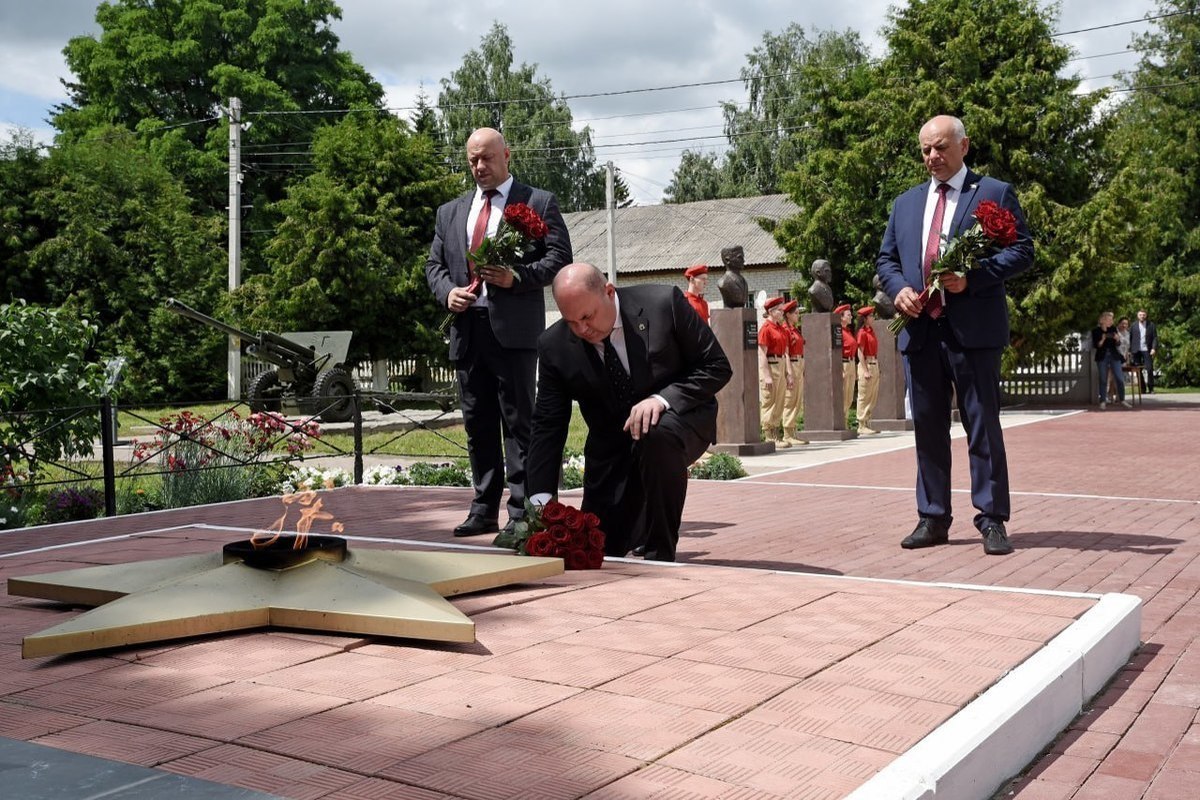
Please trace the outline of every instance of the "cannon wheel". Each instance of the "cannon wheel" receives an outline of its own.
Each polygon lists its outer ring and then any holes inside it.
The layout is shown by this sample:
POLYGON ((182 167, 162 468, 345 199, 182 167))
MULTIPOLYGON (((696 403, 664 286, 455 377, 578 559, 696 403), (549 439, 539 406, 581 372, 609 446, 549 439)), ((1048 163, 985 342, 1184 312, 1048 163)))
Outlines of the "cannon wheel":
POLYGON ((272 369, 255 376, 251 381, 246 391, 247 400, 251 411, 256 413, 277 412, 281 411, 281 398, 283 390, 277 371, 272 369))
POLYGON ((353 396, 356 390, 355 382, 349 372, 341 367, 332 367, 319 375, 313 387, 312 394, 316 407, 324 409, 319 416, 324 422, 343 422, 349 420, 353 413, 353 396))

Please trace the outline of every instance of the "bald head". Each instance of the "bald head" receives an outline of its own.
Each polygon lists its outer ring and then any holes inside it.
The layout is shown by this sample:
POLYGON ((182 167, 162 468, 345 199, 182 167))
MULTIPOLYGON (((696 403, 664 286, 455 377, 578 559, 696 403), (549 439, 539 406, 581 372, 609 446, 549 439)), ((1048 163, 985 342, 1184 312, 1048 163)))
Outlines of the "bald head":
POLYGON ((966 135, 963 123, 956 117, 945 115, 932 117, 920 130, 919 139, 923 161, 930 175, 939 181, 947 181, 960 171, 969 148, 969 140, 966 135))
POLYGON ((555 301, 564 320, 578 337, 594 344, 600 342, 611 333, 616 320, 615 287, 608 283, 599 269, 588 263, 572 263, 558 272, 553 282, 552 289, 555 301))
POLYGON ((484 191, 495 189, 505 182, 509 176, 509 164, 510 152, 501 133, 493 128, 480 128, 473 132, 467 141, 466 152, 468 163, 477 186, 484 191))

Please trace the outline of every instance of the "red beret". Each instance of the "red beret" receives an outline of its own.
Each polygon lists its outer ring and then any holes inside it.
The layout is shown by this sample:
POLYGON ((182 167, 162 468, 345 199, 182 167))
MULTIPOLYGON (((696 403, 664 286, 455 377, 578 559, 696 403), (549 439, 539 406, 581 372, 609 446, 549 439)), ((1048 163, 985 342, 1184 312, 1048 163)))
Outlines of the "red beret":
POLYGON ((764 305, 764 308, 769 310, 783 303, 785 298, 781 297, 774 297, 767 300, 764 305))
POLYGON ((699 264, 688 267, 684 272, 685 277, 690 279, 700 275, 704 275, 707 274, 708 270, 707 266, 702 264, 699 264))
POLYGON ((851 308, 850 304, 842 304, 834 309, 834 313, 839 315, 846 311, 850 310, 851 308))
POLYGON ((874 313, 876 309, 872 306, 868 305, 861 308, 856 313, 861 316, 866 316, 874 313))
POLYGON ((798 306, 798 300, 791 300, 786 303, 783 307, 783 311, 786 313, 790 313, 797 310, 798 306))

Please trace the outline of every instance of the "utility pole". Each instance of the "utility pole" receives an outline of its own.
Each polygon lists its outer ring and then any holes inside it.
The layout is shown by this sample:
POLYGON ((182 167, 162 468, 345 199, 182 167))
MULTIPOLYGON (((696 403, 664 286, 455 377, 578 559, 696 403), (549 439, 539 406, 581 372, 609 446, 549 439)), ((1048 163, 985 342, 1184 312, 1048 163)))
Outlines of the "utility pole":
MULTIPOLYGON (((232 292, 241 285, 241 184, 243 177, 241 170, 241 103, 239 98, 231 97, 227 111, 229 123, 228 273, 228 289, 232 292)), ((227 400, 238 401, 241 397, 241 363, 240 338, 230 335, 228 339, 227 400)))
POLYGON ((606 163, 606 193, 607 227, 608 279, 611 284, 617 285, 617 275, 615 241, 615 186, 614 165, 611 160, 606 163))

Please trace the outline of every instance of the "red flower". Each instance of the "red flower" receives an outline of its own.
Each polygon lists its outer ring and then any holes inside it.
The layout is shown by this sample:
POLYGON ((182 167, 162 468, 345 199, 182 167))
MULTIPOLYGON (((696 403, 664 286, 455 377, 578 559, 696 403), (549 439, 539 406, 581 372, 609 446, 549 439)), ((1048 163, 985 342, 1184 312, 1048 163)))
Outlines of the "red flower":
POLYGON ((580 549, 571 549, 568 553, 564 560, 566 569, 588 569, 589 560, 587 551, 580 549))
POLYGON ((552 524, 545 531, 556 544, 567 544, 571 539, 571 532, 564 526, 560 524, 552 524))
POLYGON ((587 551, 587 569, 598 569, 602 568, 604 557, 603 549, 592 548, 587 551))
POLYGON ((571 507, 567 507, 565 517, 563 521, 564 525, 573 532, 584 529, 584 516, 582 512, 575 508, 571 507))
POLYGON ((567 506, 558 501, 551 500, 542 507, 541 514, 541 519, 545 524, 550 525, 562 522, 567 517, 567 506))
POLYGON ((555 543, 548 533, 543 531, 531 535, 525 543, 526 553, 531 556, 550 556, 555 547, 555 543))
POLYGON ((596 529, 600 527, 600 521, 597 515, 591 512, 584 512, 584 522, 585 526, 591 529, 596 529))
POLYGON ((979 223, 981 231, 999 247, 1009 247, 1017 240, 1017 223, 1014 215, 1009 209, 1005 208, 990 200, 984 200, 978 204, 974 215, 979 223))
POLYGON ((503 216, 506 223, 528 238, 536 240, 543 239, 548 233, 548 227, 542 218, 538 215, 536 211, 526 204, 517 203, 510 205, 506 205, 503 216))
POLYGON ((590 538, 588 532, 582 528, 570 531, 569 541, 572 548, 577 549, 586 549, 590 544, 590 538))
POLYGON ((592 548, 603 551, 605 543, 605 535, 599 528, 592 528, 588 530, 589 542, 592 548))

